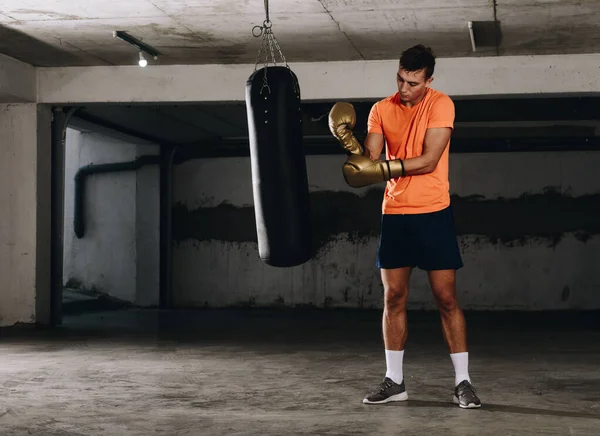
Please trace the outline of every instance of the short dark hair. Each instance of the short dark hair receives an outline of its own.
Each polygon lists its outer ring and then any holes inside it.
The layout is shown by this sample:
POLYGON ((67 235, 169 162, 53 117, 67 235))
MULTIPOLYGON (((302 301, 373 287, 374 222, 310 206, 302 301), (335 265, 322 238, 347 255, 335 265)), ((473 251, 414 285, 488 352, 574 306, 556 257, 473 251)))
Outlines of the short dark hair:
POLYGON ((435 67, 435 56, 431 48, 420 44, 412 47, 404 51, 401 55, 399 63, 402 68, 408 71, 412 72, 425 69, 425 78, 428 79, 433 75, 435 67))

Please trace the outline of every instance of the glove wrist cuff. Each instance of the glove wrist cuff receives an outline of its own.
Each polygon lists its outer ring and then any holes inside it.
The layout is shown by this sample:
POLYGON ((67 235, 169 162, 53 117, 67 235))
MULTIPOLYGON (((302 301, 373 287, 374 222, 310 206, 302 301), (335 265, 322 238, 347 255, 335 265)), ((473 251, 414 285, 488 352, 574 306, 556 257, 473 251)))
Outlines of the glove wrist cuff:
POLYGON ((400 159, 396 159, 394 160, 390 160, 386 161, 386 166, 385 164, 386 172, 386 180, 389 180, 393 178, 403 177, 406 176, 403 161, 400 159))

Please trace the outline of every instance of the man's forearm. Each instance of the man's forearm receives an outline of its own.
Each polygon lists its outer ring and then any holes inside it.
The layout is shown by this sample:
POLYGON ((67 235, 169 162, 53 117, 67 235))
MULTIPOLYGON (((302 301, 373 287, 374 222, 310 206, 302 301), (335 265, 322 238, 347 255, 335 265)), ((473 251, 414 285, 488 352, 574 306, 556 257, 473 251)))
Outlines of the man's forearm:
MULTIPOLYGON (((429 155, 425 154, 412 158, 402 160, 402 164, 404 168, 404 176, 427 174, 433 172, 436 166, 436 162, 429 155)), ((369 147, 367 142, 365 142, 363 156, 369 157, 373 161, 379 160, 382 150, 378 149, 374 151, 373 147, 369 147)))
POLYGON ((364 141, 364 151, 363 156, 369 157, 372 160, 379 160, 385 143, 385 139, 383 135, 384 134, 368 133, 364 141))
POLYGON ((363 156, 369 157, 372 160, 377 160, 378 157, 374 156, 372 151, 365 145, 364 147, 364 151, 363 156))
POLYGON ((426 155, 423 155, 412 158, 409 158, 402 161, 403 163, 405 175, 419 175, 431 173, 435 170, 435 162, 426 155))
POLYGON ((343 172, 346 182, 353 187, 361 187, 401 177, 412 175, 426 174, 431 172, 435 169, 435 165, 431 163, 431 158, 428 156, 420 156, 402 161, 398 159, 380 161, 363 155, 351 154, 347 159, 343 167, 343 172))

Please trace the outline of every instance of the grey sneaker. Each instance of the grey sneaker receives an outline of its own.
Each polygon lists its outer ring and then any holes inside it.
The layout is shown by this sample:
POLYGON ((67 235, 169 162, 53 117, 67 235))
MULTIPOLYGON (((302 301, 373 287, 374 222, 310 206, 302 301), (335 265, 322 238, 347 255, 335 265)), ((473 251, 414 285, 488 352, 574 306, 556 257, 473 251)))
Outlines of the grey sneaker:
POLYGON ((368 404, 382 404, 394 401, 406 401, 408 397, 405 387, 404 380, 399 385, 386 376, 384 379, 373 392, 369 393, 363 400, 363 403, 368 404))
POLYGON ((476 394, 476 391, 469 381, 463 380, 460 384, 455 387, 455 391, 453 399, 453 402, 461 407, 466 409, 473 408, 481 408, 481 403, 479 399, 476 394))

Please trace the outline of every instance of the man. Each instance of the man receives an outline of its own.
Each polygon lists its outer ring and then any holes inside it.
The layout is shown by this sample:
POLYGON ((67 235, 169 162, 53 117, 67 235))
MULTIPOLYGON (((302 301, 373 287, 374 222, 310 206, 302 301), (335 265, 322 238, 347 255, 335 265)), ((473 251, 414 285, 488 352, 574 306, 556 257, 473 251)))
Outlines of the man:
POLYGON ((398 92, 378 102, 372 107, 368 121, 368 133, 363 148, 352 133, 356 119, 353 107, 347 103, 337 103, 332 109, 329 117, 330 129, 350 154, 342 169, 349 186, 358 187, 387 181, 382 204, 381 233, 377 257, 384 289, 384 308, 382 326, 387 369, 383 382, 363 399, 367 405, 407 400, 403 371, 404 348, 407 338, 406 310, 410 273, 415 266, 427 272, 429 281, 441 318, 444 336, 450 350, 450 355, 455 371, 454 402, 462 408, 477 408, 482 406, 469 377, 465 319, 458 303, 455 282, 456 271, 463 266, 455 232, 453 214, 450 202, 448 172, 450 139, 454 124, 454 104, 448 96, 431 88, 436 58, 430 49, 418 44, 402 53, 397 74, 398 92), (386 143, 386 160, 378 160, 386 143))

